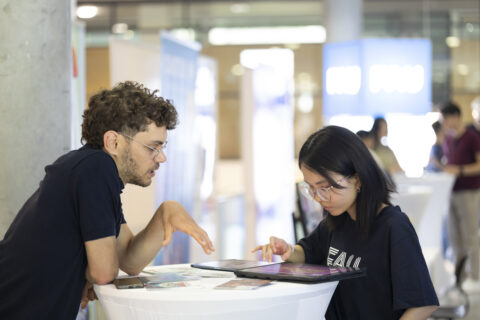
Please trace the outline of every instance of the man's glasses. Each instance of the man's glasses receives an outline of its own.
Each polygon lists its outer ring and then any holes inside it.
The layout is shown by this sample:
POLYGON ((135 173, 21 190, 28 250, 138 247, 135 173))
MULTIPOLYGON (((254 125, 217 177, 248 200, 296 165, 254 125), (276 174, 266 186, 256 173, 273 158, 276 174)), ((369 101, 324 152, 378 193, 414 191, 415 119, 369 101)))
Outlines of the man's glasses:
POLYGON ((140 144, 149 149, 149 150, 152 155, 153 159, 154 159, 163 151, 164 151, 167 145, 167 141, 163 142, 164 143, 157 148, 155 148, 151 147, 143 143, 138 141, 132 137, 128 135, 121 133, 119 133, 123 136, 131 140, 140 144))
MULTIPOLYGON (((306 182, 303 182, 299 183, 299 189, 304 196, 311 200, 316 200, 316 197, 317 198, 323 201, 330 201, 331 199, 331 191, 334 187, 333 185, 325 188, 313 188, 308 184, 306 182)), ((344 176, 344 177, 337 181, 336 183, 338 184, 348 178, 350 178, 348 176, 344 176)))

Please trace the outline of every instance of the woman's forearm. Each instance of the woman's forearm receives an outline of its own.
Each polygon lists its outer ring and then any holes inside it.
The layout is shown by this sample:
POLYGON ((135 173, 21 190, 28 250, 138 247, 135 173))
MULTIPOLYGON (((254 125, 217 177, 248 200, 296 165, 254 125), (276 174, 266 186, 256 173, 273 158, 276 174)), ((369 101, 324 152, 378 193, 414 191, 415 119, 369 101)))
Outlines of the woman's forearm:
POLYGON ((305 254, 302 246, 298 245, 293 245, 294 249, 293 252, 287 260, 288 262, 297 263, 305 263, 305 254))

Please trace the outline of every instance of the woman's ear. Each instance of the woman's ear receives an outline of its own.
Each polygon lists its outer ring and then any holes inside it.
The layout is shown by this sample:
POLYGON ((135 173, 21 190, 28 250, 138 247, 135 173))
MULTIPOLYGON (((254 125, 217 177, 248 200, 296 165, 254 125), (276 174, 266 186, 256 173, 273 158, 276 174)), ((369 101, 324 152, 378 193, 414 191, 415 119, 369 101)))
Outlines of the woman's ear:
POLYGON ((110 130, 106 132, 105 132, 103 137, 104 147, 105 151, 113 157, 114 156, 118 155, 119 143, 119 135, 116 131, 110 130))
POLYGON ((359 178, 358 174, 355 174, 355 187, 358 193, 359 192, 360 192, 362 184, 359 178))

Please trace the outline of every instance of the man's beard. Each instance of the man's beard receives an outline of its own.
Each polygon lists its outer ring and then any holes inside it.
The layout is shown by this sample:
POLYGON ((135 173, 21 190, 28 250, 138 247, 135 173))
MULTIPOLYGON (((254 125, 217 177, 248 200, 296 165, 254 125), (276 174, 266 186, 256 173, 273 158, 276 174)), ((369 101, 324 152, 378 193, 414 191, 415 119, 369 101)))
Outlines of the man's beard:
POLYGON ((122 178, 125 182, 143 187, 147 187, 151 184, 151 180, 147 181, 143 180, 136 172, 138 167, 131 155, 130 148, 124 153, 121 156, 120 162, 122 163, 121 173, 122 178))

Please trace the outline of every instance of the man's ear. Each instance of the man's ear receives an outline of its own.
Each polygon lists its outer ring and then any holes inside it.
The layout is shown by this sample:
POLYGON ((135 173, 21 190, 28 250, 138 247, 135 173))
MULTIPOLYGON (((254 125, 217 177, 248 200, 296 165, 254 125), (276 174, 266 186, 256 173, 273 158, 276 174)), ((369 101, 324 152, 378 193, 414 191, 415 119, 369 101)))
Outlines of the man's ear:
POLYGON ((103 137, 104 147, 105 151, 111 155, 111 156, 115 156, 118 155, 119 145, 119 135, 116 131, 110 130, 106 132, 105 132, 103 137))

